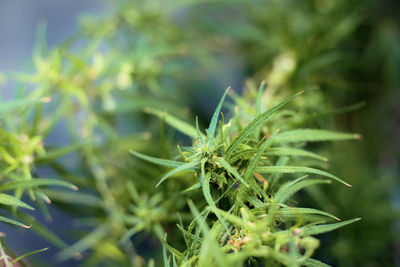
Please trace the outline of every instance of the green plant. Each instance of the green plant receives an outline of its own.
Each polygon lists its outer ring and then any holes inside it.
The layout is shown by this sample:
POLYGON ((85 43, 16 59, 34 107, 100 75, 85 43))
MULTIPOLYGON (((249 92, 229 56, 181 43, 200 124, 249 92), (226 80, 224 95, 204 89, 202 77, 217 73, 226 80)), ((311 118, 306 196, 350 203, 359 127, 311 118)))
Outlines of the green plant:
MULTIPOLYGON (((100 19, 83 17, 79 32, 54 49, 46 49, 44 38, 40 38, 33 57, 35 73, 14 75, 18 83, 13 101, 1 101, 0 198, 2 222, 34 231, 56 247, 58 259, 83 258, 82 266, 144 266, 162 262, 158 241, 164 243, 164 264, 235 265, 252 264, 325 266, 310 257, 347 266, 391 264, 394 235, 388 228, 396 219, 388 190, 395 182, 382 183, 376 162, 384 147, 391 142, 380 138, 387 122, 375 110, 382 105, 365 88, 387 87, 396 85, 396 28, 388 18, 385 23, 376 23, 373 1, 215 1, 169 1, 110 1, 111 14, 100 19), (197 104, 196 91, 215 96, 213 80, 225 81, 232 58, 241 58, 243 76, 253 78, 247 81, 243 93, 225 92, 205 133, 200 130, 209 108, 197 104), (52 211, 47 208, 49 203, 75 220, 75 224, 65 232, 51 230, 52 211), (326 146, 321 141, 357 139, 359 135, 339 133, 321 129, 340 129, 352 132, 356 124, 369 141, 349 146, 340 141, 326 146), (319 249, 314 253, 320 242, 313 235, 335 229, 355 220, 333 223, 338 218, 364 217, 365 221, 335 231, 336 236, 324 235, 319 249), (348 192, 347 183, 326 171, 327 167, 344 176, 356 187, 348 192), (349 113, 363 106, 364 93, 375 102, 366 111, 349 113), (190 113, 200 114, 194 127, 187 123, 190 113), (228 114, 219 115, 228 93, 234 101, 225 103, 228 114), (152 254, 140 249, 145 242, 151 242, 152 254), (319 186, 337 180, 341 185, 319 186), (305 94, 286 98, 301 89, 305 94), (266 79, 258 89, 256 81, 266 79), (62 139, 52 141, 60 132, 62 139), (175 143, 181 144, 175 154, 175 143)), ((0 257, 11 262, 20 259, 7 248, 3 238, 0 257)), ((383 91, 384 103, 396 104, 395 91, 383 91)), ((47 263, 37 261, 36 265, 43 266, 47 263)))
MULTIPOLYGON (((281 132, 277 130, 261 131, 262 126, 266 126, 265 121, 299 94, 293 96, 264 112, 259 108, 255 118, 242 127, 240 121, 234 122, 238 118, 234 117, 225 125, 223 116, 216 133, 218 117, 228 89, 223 96, 212 118, 205 135, 201 132, 197 123, 195 128, 165 113, 163 119, 177 129, 193 138, 193 147, 183 147, 177 157, 181 157, 183 161, 159 159, 151 157, 132 151, 134 156, 159 165, 175 168, 163 175, 157 185, 182 172, 189 171, 194 172, 194 177, 185 183, 192 184, 183 193, 195 218, 185 229, 183 224, 178 225, 184 237, 186 248, 181 252, 171 247, 163 240, 173 256, 172 261, 174 265, 187 266, 194 264, 201 266, 236 266, 251 265, 261 261, 268 265, 279 263, 290 266, 326 266, 311 257, 320 242, 312 236, 333 230, 356 221, 357 219, 334 223, 325 223, 339 219, 333 215, 320 210, 289 205, 292 195, 304 188, 314 185, 330 183, 330 179, 314 179, 307 175, 287 181, 293 174, 304 173, 327 177, 349 186, 346 182, 331 174, 315 168, 308 167, 295 159, 309 157, 321 160, 320 156, 299 148, 297 144, 313 141, 341 140, 358 138, 358 135, 311 129, 298 129, 281 132), (201 189, 204 201, 190 201, 190 192, 201 189), (298 163, 293 165, 288 162, 298 163)), ((256 102, 261 102, 264 85, 259 90, 256 102)), ((164 254, 164 264, 168 266, 170 261, 164 254)))

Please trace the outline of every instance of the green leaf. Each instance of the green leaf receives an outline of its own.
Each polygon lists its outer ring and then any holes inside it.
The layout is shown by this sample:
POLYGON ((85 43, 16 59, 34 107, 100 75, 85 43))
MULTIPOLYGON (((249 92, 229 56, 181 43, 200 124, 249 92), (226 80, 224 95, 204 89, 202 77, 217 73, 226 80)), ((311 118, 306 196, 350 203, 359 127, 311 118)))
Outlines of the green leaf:
POLYGON ((12 196, 6 194, 0 193, 0 204, 12 206, 16 206, 32 210, 34 210, 34 208, 18 199, 12 196))
POLYGON ((271 145, 273 140, 277 133, 276 131, 275 133, 270 136, 266 141, 264 141, 257 151, 257 152, 254 157, 251 158, 250 161, 249 165, 244 174, 244 180, 247 181, 253 175, 259 161, 263 154, 271 145))
POLYGON ((32 99, 27 98, 23 99, 19 99, 0 103, 0 116, 3 115, 4 115, 4 113, 10 112, 14 110, 19 109, 19 110, 30 106, 36 103, 41 102, 45 102, 45 99, 47 102, 47 98, 38 98, 32 99))
MULTIPOLYGON (((263 80, 260 84, 259 88, 258 89, 257 95, 255 103, 255 114, 256 116, 260 114, 262 111, 262 97, 266 86, 266 82, 263 80)), ((256 128, 256 129, 254 132, 254 139, 258 141, 259 137, 262 127, 260 126, 256 128)))
POLYGON ((167 239, 167 235, 165 234, 163 239, 161 239, 161 241, 163 244, 172 254, 174 257, 175 255, 179 258, 182 258, 183 256, 183 254, 174 248, 170 245, 168 244, 167 239))
POLYGON ((303 188, 317 184, 326 184, 331 182, 330 180, 316 179, 305 179, 309 176, 307 175, 302 177, 301 177, 287 183, 282 186, 277 192, 274 197, 274 200, 278 202, 279 203, 285 203, 287 199, 288 199, 294 194, 303 188))
MULTIPOLYGON (((210 207, 216 208, 216 204, 211 195, 210 188, 210 184, 211 174, 209 173, 205 173, 205 166, 204 168, 207 159, 202 159, 201 164, 201 174, 200 181, 202 188, 204 197, 207 203, 210 207)), ((220 215, 216 214, 221 223, 228 232, 228 227, 225 220, 220 215)))
POLYGON ((316 174, 328 177, 341 183, 347 186, 351 187, 352 186, 339 178, 325 171, 308 167, 296 166, 263 166, 261 167, 256 168, 256 171, 260 173, 309 173, 316 174))
POLYGON ((11 264, 15 263, 21 260, 26 257, 42 252, 47 250, 50 248, 46 247, 48 248, 45 248, 33 251, 20 256, 16 258, 12 261, 9 263, 11 264))
POLYGON ((163 257, 164 267, 170 267, 169 260, 167 256, 167 252, 166 247, 163 243, 162 249, 163 253, 163 257))
POLYGON ((157 187, 168 178, 173 175, 184 170, 188 170, 188 169, 192 170, 200 164, 200 161, 198 160, 197 160, 183 164, 164 175, 160 180, 156 186, 157 187))
MULTIPOLYGON (((146 107, 145 112, 156 116, 160 118, 161 119, 165 119, 166 124, 167 123, 179 131, 188 136, 193 138, 197 138, 197 130, 189 124, 165 112, 152 108, 147 108, 146 107)), ((203 134, 201 135, 205 137, 203 134)))
MULTIPOLYGON (((213 232, 209 228, 205 220, 207 217, 202 217, 200 213, 197 208, 191 200, 188 200, 188 204, 190 209, 196 220, 200 230, 203 232, 204 236, 201 246, 200 255, 195 255, 195 257, 199 257, 199 262, 200 260, 199 266, 204 266, 201 262, 202 258, 206 260, 215 260, 216 266, 226 266, 225 255, 221 250, 219 246, 217 240, 216 242, 213 232), (211 251, 214 257, 210 257, 210 253, 211 251)), ((189 264, 185 266, 192 266, 192 264, 189 264)), ((197 243, 193 243, 194 246, 197 243)), ((191 249, 195 249, 193 246, 191 249)))
POLYGON ((99 242, 107 235, 108 231, 108 226, 106 225, 101 225, 95 229, 80 240, 71 246, 57 253, 57 258, 61 260, 65 260, 70 259, 74 257, 84 251, 88 249, 99 242))
POLYGON ((177 167, 181 166, 186 163, 177 161, 163 159, 154 157, 148 156, 132 150, 130 150, 130 153, 135 156, 139 158, 155 164, 170 167, 177 167))
POLYGON ((320 261, 310 258, 309 258, 302 261, 302 265, 306 266, 307 267, 331 267, 331 266, 320 261))
POLYGON ((302 219, 307 220, 308 216, 311 215, 318 215, 328 217, 335 220, 340 221, 340 219, 333 215, 329 213, 320 210, 309 208, 304 208, 286 207, 282 207, 284 208, 280 208, 278 212, 281 217, 282 217, 284 221, 294 219, 302 219))
POLYGON ((359 139, 362 137, 358 134, 343 133, 325 130, 313 129, 300 129, 298 130, 292 130, 284 132, 278 135, 275 140, 275 143, 301 142, 306 142, 327 141, 342 140, 359 139))
POLYGON ((262 97, 265 90, 266 84, 265 80, 262 80, 258 89, 255 105, 255 109, 256 115, 259 115, 261 113, 262 109, 262 97))
POLYGON ((193 201, 189 199, 187 202, 189 206, 190 210, 194 217, 200 229, 205 235, 209 233, 210 230, 205 220, 206 218, 203 217, 200 213, 196 206, 194 205, 193 201))
POLYGON ((78 188, 74 185, 68 182, 61 180, 51 179, 39 178, 35 178, 31 180, 26 180, 14 181, 10 182, 0 185, 0 191, 4 191, 9 190, 23 188, 23 189, 36 187, 43 186, 55 185, 70 188, 76 191, 78 188))
POLYGON ((283 101, 279 104, 259 115, 248 124, 232 142, 228 148, 226 152, 226 158, 230 158, 231 154, 245 139, 247 137, 258 127, 273 114, 282 107, 302 93, 303 92, 299 92, 283 101))
POLYGON ((182 193, 186 193, 196 189, 201 188, 201 184, 199 183, 195 183, 195 184, 191 186, 183 191, 182 192, 182 193))
POLYGON ((31 228, 31 226, 26 225, 15 220, 2 216, 0 216, 0 221, 11 224, 21 227, 26 228, 31 228))
POLYGON ((227 94, 230 89, 230 87, 228 87, 220 100, 220 101, 214 113, 212 118, 207 132, 208 134, 208 145, 211 146, 212 146, 214 137, 219 115, 220 112, 224 101, 227 94))
POLYGON ((45 161, 50 161, 62 156, 70 153, 78 149, 88 143, 89 142, 80 142, 82 143, 77 143, 63 147, 51 150, 44 155, 37 158, 36 157, 36 161, 42 162, 45 161))
POLYGON ((204 144, 203 136, 201 132, 199 127, 198 116, 196 116, 196 127, 197 135, 197 139, 199 143, 199 144, 201 148, 204 144))
POLYGON ((315 225, 307 226, 300 228, 301 231, 300 236, 303 236, 316 235, 332 231, 341 227, 348 225, 357 221, 361 220, 361 218, 354 218, 356 219, 352 219, 341 222, 331 224, 315 225))
POLYGON ((327 158, 321 156, 312 152, 300 149, 287 147, 276 147, 268 149, 264 155, 269 156, 296 156, 307 157, 316 159, 324 161, 327 161, 327 158))

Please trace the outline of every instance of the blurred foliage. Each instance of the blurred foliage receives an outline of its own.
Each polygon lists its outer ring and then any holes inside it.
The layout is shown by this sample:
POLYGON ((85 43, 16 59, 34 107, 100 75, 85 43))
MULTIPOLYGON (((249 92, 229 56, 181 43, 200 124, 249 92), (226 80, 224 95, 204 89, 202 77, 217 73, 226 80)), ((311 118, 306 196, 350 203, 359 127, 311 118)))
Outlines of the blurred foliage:
MULTIPOLYGON (((195 204, 187 205, 188 193, 181 193, 194 177, 201 177, 201 171, 179 173, 180 179, 171 179, 155 190, 158 179, 165 174, 165 169, 129 155, 129 149, 151 156, 176 159, 180 155, 184 161, 194 149, 175 153, 175 142, 187 146, 191 138, 198 138, 196 129, 183 121, 198 113, 200 127, 207 123, 210 106, 197 103, 200 98, 216 103, 218 92, 213 90, 227 81, 244 84, 243 94, 230 92, 233 102, 225 104, 232 122, 220 127, 230 135, 215 143, 226 143, 260 112, 279 104, 282 99, 300 90, 306 91, 290 105, 290 109, 280 111, 258 130, 269 137, 278 127, 283 134, 298 128, 331 129, 361 133, 364 140, 350 145, 341 142, 329 145, 318 143, 306 144, 305 148, 329 156, 329 163, 317 159, 324 159, 299 147, 267 150, 265 165, 287 165, 288 156, 299 166, 321 169, 328 168, 354 186, 351 190, 343 186, 309 187, 293 205, 316 207, 342 218, 363 217, 362 221, 321 236, 321 248, 315 253, 316 258, 336 266, 394 266, 399 213, 394 204, 398 187, 399 129, 394 112, 398 115, 400 59, 400 26, 396 20, 400 5, 394 1, 351 0, 263 1, 204 1, 197 0, 167 1, 105 1, 108 14, 101 18, 82 16, 80 29, 56 48, 47 49, 42 27, 33 56, 34 72, 7 77, 18 82, 13 101, 3 101, 1 107, 0 187, 1 221, 35 231, 61 250, 57 255, 62 260, 83 257, 86 266, 144 266, 144 258, 155 258, 157 264, 161 264, 160 239, 166 245, 175 260, 180 262, 193 254, 181 254, 196 225, 197 231, 190 240, 191 248, 206 251, 204 255, 220 255, 212 240, 225 237, 217 223, 210 233, 204 219, 193 219, 193 214, 216 213, 212 220, 240 225, 245 216, 256 223, 258 216, 249 206, 238 208, 232 216, 224 215, 203 191, 197 189, 189 195, 195 204), (48 227, 23 210, 37 208, 49 222, 52 216, 47 207, 49 201, 75 219, 79 225, 65 233, 52 233, 48 227), (137 252, 147 241, 156 252, 152 255, 137 252), (261 98, 256 84, 265 79, 265 89, 261 98), (66 235, 77 241, 70 247, 63 240, 66 235), (200 235, 204 237, 205 245, 198 244, 200 235), (176 135, 169 124, 183 133, 176 135), (168 232, 168 245, 163 237, 168 232), (252 77, 246 82, 240 77, 252 77)), ((234 185, 234 180, 225 181, 227 172, 216 163, 218 176, 209 184, 227 188, 227 183, 234 185)), ((279 248, 274 260, 286 264, 298 264, 287 260, 302 252, 298 249, 287 249, 298 254, 282 259, 279 248)), ((273 195, 271 181, 276 175, 268 175, 264 190, 273 195)), ((243 233, 237 230, 230 245, 236 246, 243 233)), ((285 244, 289 246, 301 241, 292 235, 285 244)), ((257 253, 274 253, 261 250, 248 255, 258 259, 257 253)), ((248 231, 260 236, 256 226, 248 231)), ((310 238, 313 249, 317 247, 316 240, 310 238)), ((252 154, 259 144, 251 143, 252 154)), ((222 201, 225 208, 233 199, 222 201)), ((0 83, 8 81, 1 74, 0 83)), ((6 255, 0 244, 2 256, 6 255)))

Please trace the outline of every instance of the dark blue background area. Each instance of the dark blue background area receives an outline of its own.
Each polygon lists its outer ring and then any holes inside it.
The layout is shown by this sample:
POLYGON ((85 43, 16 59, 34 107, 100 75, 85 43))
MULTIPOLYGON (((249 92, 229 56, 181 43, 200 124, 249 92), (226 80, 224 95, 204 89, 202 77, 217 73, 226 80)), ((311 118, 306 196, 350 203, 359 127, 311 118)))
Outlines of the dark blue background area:
MULTIPOLYGON (((82 14, 100 14, 104 12, 104 8, 102 1, 94 0, 87 0, 83 1, 75 0, 62 1, 42 0, 18 0, 14 1, 0 0, 0 71, 7 74, 19 71, 27 70, 31 63, 32 50, 36 42, 36 34, 39 23, 45 23, 46 27, 46 34, 48 46, 52 47, 59 44, 68 36, 76 31, 78 27, 78 17, 82 14)), ((8 85, 7 87, 1 89, 3 96, 8 96, 12 95, 12 86, 8 85)))

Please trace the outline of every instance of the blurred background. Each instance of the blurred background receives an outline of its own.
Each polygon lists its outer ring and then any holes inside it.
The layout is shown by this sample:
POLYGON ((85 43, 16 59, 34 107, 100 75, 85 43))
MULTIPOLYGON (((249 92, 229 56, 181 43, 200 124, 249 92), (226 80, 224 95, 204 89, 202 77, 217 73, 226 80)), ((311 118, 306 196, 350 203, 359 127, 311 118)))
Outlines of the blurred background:
MULTIPOLYGON (((360 223, 321 236, 322 244, 317 253, 318 258, 334 266, 400 266, 400 179, 400 2, 393 0, 378 1, 374 0, 234 1, 221 0, 213 1, 188 0, 148 1, 26 1, 0 1, 0 78, 2 98, 9 99, 18 98, 17 88, 23 84, 28 88, 49 92, 72 97, 71 103, 83 107, 72 115, 81 131, 93 129, 84 124, 97 112, 107 121, 112 116, 118 117, 113 125, 121 135, 155 129, 157 124, 141 113, 143 106, 156 106, 187 118, 189 113, 198 115, 202 125, 208 121, 222 91, 231 85, 238 94, 252 82, 258 83, 265 78, 272 93, 304 91, 314 96, 307 106, 311 114, 325 114, 305 124, 310 126, 359 133, 363 136, 362 142, 332 144, 324 148, 330 158, 329 167, 336 176, 344 177, 353 185, 352 189, 336 187, 314 194, 320 204, 341 218, 363 217, 360 223), (91 109, 86 109, 85 97, 93 100, 91 109)), ((55 195, 55 206, 50 208, 52 223, 43 216, 38 219, 70 244, 76 239, 65 230, 85 231, 92 226, 76 228, 71 207, 58 203, 55 195)), ((0 230, 7 233, 6 241, 13 252, 20 254, 39 248, 50 246, 49 242, 28 231, 18 231, 2 224, 0 230)), ((65 134, 67 128, 62 121, 44 140, 45 144, 55 146, 69 143, 74 139, 65 134)), ((55 249, 35 256, 32 262, 52 266, 56 265, 55 249)), ((43 176, 63 173, 39 166, 37 170, 43 176)), ((80 266, 80 262, 69 260, 61 266, 80 266)), ((140 240, 144 251, 152 245, 140 240)), ((122 143, 116 154, 127 148, 122 143)))

